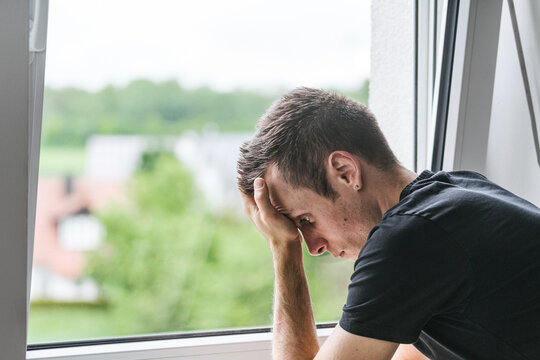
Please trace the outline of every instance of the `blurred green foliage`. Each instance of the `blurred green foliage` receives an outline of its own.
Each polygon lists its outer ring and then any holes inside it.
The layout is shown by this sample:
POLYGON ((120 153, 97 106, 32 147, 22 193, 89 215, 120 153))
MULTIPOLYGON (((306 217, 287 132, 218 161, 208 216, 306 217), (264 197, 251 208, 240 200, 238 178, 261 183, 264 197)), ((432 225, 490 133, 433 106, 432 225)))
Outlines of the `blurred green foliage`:
MULTIPOLYGON (((99 283, 106 306, 99 307, 32 304, 29 329, 29 342, 58 341, 162 332, 200 330, 271 325, 273 270, 271 255, 266 243, 245 217, 210 212, 194 184, 192 174, 170 154, 149 152, 144 154, 140 167, 128 185, 128 201, 110 207, 97 214, 106 228, 107 238, 100 250, 88 257, 87 274, 99 283)), ((175 135, 187 130, 200 130, 210 123, 217 124, 221 131, 252 131, 256 121, 279 95, 252 91, 217 92, 207 88, 185 89, 175 82, 154 83, 146 80, 137 80, 122 88, 109 87, 94 93, 76 89, 45 89, 41 175, 81 174, 85 142, 92 134, 160 134, 175 135)), ((314 259, 305 250, 305 266, 311 292, 315 317, 318 322, 338 320, 345 300, 352 263, 346 260, 335 260, 326 255, 314 259)), ((367 104, 369 83, 367 81, 354 91, 336 91, 367 104)))
MULTIPOLYGON (((280 94, 245 90, 237 90, 229 92, 218 92, 208 88, 185 89, 175 81, 157 83, 147 80, 136 80, 123 87, 109 86, 97 92, 90 92, 73 88, 55 89, 46 87, 44 92, 43 125, 42 145, 46 147, 51 146, 60 146, 83 147, 89 136, 96 134, 125 134, 170 135, 179 134, 186 130, 200 130, 210 123, 217 124, 220 130, 225 132, 254 130, 255 122, 280 94)), ((358 89, 347 91, 330 90, 339 92, 356 99, 367 105, 369 83, 365 81, 358 89)))
POLYGON ((131 180, 129 194, 130 206, 112 208, 99 215, 107 230, 107 241, 99 252, 91 258, 87 268, 88 274, 99 283, 120 327, 120 333, 131 334, 237 326, 247 319, 252 324, 267 324, 271 308, 272 278, 270 257, 265 250, 265 244, 249 226, 241 220, 212 214, 207 210, 193 183, 191 176, 171 154, 148 154, 143 157, 142 167, 131 180))
MULTIPOLYGON (((115 322, 115 333, 102 336, 268 325, 271 321, 273 270, 270 253, 265 242, 249 222, 242 218, 214 214, 207 210, 193 183, 190 175, 171 154, 145 155, 141 168, 130 183, 130 207, 115 207, 103 212, 100 216, 107 230, 107 241, 98 253, 91 257, 86 271, 100 284, 115 322)), ((352 266, 349 262, 334 262, 331 267, 326 256, 316 260, 307 256, 306 266, 313 293, 313 300, 318 321, 337 320, 344 304, 348 279, 352 266)))

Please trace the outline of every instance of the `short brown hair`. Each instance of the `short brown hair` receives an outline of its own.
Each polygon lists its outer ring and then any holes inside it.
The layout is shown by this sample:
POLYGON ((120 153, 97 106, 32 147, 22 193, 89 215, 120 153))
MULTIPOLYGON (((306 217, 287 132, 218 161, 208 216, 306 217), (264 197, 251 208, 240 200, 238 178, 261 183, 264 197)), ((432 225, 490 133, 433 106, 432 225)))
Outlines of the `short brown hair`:
POLYGON ((335 193, 328 181, 325 166, 326 159, 334 151, 341 150, 360 156, 366 161, 382 170, 392 170, 398 163, 378 125, 376 119, 366 106, 346 97, 316 89, 302 87, 293 90, 276 101, 258 121, 256 133, 252 139, 241 146, 237 169, 238 173, 238 185, 241 191, 249 195, 253 194, 253 183, 256 178, 262 177, 270 165, 275 164, 286 182, 293 186, 308 188, 325 197, 334 198, 335 193))

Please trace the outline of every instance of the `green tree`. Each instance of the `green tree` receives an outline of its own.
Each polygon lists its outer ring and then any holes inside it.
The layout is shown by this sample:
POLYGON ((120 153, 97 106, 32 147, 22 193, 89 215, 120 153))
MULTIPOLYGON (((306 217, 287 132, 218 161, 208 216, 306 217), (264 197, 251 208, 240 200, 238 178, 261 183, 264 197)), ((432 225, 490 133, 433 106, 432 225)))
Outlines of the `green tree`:
POLYGON ((272 286, 271 260, 263 242, 248 223, 231 217, 213 215, 206 210, 190 175, 172 155, 147 154, 140 169, 134 177, 129 192, 131 208, 117 207, 104 212, 100 216, 107 230, 107 240, 102 249, 89 260, 88 274, 98 281, 115 315, 118 332, 126 334, 261 325, 268 324, 270 319, 272 286))
MULTIPOLYGON (((271 320, 273 281, 273 269, 271 257, 267 244, 248 221, 224 214, 218 215, 209 211, 196 188, 191 175, 171 154, 147 153, 129 188, 129 206, 111 208, 99 215, 107 230, 107 241, 98 253, 91 257, 87 273, 99 282, 113 315, 117 334, 129 334, 269 325, 271 320)), ((337 262, 326 255, 316 258, 310 256, 305 252, 305 266, 311 289, 316 321, 336 321, 345 301, 347 283, 353 264, 345 261, 337 262)))
POLYGON ((97 134, 125 134, 170 135, 179 134, 186 130, 199 130, 209 123, 217 124, 221 131, 253 131, 255 121, 271 103, 276 96, 252 91, 239 90, 223 93, 208 88, 184 89, 175 81, 156 83, 146 80, 136 80, 124 87, 109 86, 97 92, 92 92, 71 88, 59 89, 45 88, 44 98, 43 145, 48 146, 83 146, 90 135, 97 134))
MULTIPOLYGON (((88 138, 94 134, 125 134, 170 135, 179 134, 186 130, 202 130, 207 123, 216 124, 221 131, 252 131, 256 121, 279 95, 275 93, 269 94, 257 91, 239 90, 227 92, 218 92, 206 87, 194 89, 183 88, 175 81, 157 83, 143 79, 134 81, 123 87, 109 86, 97 92, 89 92, 73 88, 55 89, 46 87, 44 95, 43 124, 43 146, 83 146, 88 138)), ((357 90, 342 91, 336 90, 367 105, 369 84, 366 80, 357 90)))

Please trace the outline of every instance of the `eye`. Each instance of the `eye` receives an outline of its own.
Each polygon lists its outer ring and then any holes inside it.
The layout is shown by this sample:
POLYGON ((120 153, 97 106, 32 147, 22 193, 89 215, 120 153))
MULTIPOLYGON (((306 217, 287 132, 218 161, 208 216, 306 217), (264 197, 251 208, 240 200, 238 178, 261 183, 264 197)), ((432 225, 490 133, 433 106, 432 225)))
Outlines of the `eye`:
POLYGON ((299 224, 300 226, 308 224, 312 223, 311 222, 310 217, 306 215, 301 218, 300 217, 299 224))

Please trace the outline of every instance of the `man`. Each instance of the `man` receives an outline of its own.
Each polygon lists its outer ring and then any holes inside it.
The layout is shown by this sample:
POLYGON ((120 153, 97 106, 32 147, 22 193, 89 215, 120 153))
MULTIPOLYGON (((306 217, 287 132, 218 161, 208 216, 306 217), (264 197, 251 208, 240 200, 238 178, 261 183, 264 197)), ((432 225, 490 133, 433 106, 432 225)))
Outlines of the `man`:
MULTIPOLYGON (((268 242, 273 255, 275 282, 273 356, 277 359, 391 359, 400 344, 412 344, 428 357, 439 359, 540 359, 540 209, 490 182, 482 176, 473 172, 435 173, 426 171, 418 176, 400 165, 390 149, 373 116, 363 105, 340 96, 315 89, 299 88, 287 94, 277 101, 259 121, 257 134, 243 146, 238 164, 239 186, 243 194, 244 210, 268 242), (313 256, 329 251, 333 256, 356 259, 348 296, 339 324, 320 349, 317 340, 309 293, 302 262, 302 239, 313 256)), ((401 346, 394 358, 418 358, 410 348, 401 346)))

